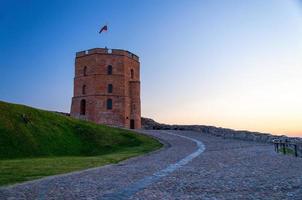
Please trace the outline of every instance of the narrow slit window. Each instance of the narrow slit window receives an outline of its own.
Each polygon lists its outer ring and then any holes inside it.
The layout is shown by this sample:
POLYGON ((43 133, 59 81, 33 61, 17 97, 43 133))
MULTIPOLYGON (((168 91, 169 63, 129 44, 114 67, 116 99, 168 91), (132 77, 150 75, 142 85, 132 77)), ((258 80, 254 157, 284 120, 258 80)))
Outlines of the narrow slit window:
POLYGON ((86 93, 86 85, 83 85, 82 88, 82 94, 85 95, 86 93))
POLYGON ((134 77, 134 71, 135 70, 131 69, 131 79, 135 78, 134 77))
POLYGON ((107 73, 108 75, 112 75, 112 65, 108 65, 107 69, 107 73))
POLYGON ((80 115, 85 115, 86 113, 86 100, 82 99, 80 103, 80 115))
POLYGON ((107 109, 110 110, 112 109, 112 99, 107 99, 107 109))
POLYGON ((83 76, 87 76, 87 66, 84 66, 83 72, 83 76))
POLYGON ((112 84, 108 84, 108 88, 106 89, 108 89, 108 93, 112 93, 113 91, 113 85, 112 84))

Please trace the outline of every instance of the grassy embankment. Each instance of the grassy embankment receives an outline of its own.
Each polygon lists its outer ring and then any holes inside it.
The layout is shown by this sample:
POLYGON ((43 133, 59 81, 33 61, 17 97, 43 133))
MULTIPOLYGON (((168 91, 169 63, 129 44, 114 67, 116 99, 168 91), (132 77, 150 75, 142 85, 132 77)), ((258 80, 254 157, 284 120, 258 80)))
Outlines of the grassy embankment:
POLYGON ((31 180, 51 175, 64 173, 100 166, 111 163, 116 163, 127 158, 143 154, 159 148, 162 146, 159 142, 149 137, 126 130, 99 125, 75 119, 58 114, 21 105, 6 103, 0 101, 0 185, 4 185, 31 180))

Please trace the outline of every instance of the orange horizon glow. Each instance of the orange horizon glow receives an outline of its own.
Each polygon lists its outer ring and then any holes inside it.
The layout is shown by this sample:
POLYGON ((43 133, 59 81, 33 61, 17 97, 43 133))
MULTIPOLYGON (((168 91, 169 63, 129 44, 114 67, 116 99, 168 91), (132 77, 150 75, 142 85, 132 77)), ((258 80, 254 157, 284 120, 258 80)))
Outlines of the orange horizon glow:
POLYGON ((160 123, 168 124, 173 125, 199 125, 212 126, 231 129, 236 130, 241 130, 253 132, 266 133, 274 135, 286 135, 292 137, 302 137, 302 131, 296 131, 298 130, 302 130, 302 125, 298 127, 294 125, 291 127, 282 127, 282 125, 274 123, 272 124, 254 125, 246 125, 246 123, 240 125, 230 122, 230 123, 223 121, 218 122, 212 121, 208 121, 206 120, 202 122, 193 120, 191 119, 184 120, 180 119, 163 119, 159 118, 154 120, 160 123))

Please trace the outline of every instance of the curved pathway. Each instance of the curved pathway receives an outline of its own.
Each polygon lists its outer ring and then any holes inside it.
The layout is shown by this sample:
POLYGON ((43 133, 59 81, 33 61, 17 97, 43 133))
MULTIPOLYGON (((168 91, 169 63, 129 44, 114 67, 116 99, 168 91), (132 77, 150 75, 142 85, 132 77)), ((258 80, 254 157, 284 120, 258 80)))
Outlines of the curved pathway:
POLYGON ((302 159, 289 156, 278 155, 273 150, 272 145, 244 141, 218 138, 200 133, 187 131, 143 131, 147 134, 157 137, 166 143, 165 148, 147 155, 130 159, 121 163, 68 174, 50 177, 4 188, 0 188, 0 199, 302 199, 302 159))

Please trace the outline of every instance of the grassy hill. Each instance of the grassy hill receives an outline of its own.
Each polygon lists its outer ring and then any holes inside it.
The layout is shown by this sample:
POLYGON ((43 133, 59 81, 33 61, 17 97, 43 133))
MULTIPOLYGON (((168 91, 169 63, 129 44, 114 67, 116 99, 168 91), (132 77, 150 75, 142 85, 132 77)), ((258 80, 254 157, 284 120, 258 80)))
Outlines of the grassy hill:
POLYGON ((161 147, 160 143, 153 139, 127 130, 109 127, 75 119, 66 116, 21 105, 6 103, 0 101, 0 185, 39 178, 44 176, 61 173, 93 167, 119 161, 127 158, 145 153, 161 147))

